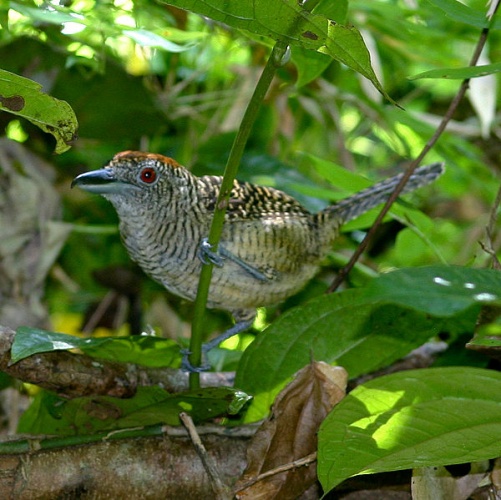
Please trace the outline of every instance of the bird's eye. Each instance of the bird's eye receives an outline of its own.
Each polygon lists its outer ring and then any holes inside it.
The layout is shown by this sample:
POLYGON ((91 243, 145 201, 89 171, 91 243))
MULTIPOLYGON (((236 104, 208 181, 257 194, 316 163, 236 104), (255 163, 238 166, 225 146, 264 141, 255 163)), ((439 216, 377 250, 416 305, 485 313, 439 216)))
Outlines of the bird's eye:
POLYGON ((145 167, 140 171, 139 176, 140 181, 141 181, 146 184, 152 184, 156 181, 157 177, 157 173, 154 168, 149 167, 145 167))

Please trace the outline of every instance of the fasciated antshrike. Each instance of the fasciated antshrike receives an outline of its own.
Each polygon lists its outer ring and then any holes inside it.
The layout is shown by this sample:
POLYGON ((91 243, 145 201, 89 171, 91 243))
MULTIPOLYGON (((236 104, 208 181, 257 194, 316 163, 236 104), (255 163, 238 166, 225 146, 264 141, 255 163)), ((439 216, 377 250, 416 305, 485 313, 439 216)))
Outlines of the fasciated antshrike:
MULTIPOLYGON (((204 347, 208 350, 230 336, 249 327, 255 316, 255 308, 278 303, 299 291, 318 271, 320 262, 330 250, 341 225, 385 201, 401 178, 401 174, 378 183, 315 214, 311 213, 292 197, 277 189, 235 181, 227 209, 222 236, 216 252, 212 251, 207 239, 222 179, 217 176, 196 177, 173 159, 157 154, 128 151, 117 154, 103 169, 81 174, 71 183, 89 192, 100 194, 112 203, 120 218, 120 234, 130 255, 148 275, 175 294, 190 300, 195 300, 202 263, 210 261, 215 264, 209 292, 208 307, 229 310, 236 320, 235 326, 204 347)), ((436 163, 416 169, 402 192, 409 192, 432 182, 443 172, 443 164, 436 163)))

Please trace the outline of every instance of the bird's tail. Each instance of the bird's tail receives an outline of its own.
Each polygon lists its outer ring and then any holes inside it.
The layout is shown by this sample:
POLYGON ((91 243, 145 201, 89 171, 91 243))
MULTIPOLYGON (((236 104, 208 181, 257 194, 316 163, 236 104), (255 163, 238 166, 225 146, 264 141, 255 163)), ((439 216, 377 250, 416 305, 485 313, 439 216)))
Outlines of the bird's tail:
MULTIPOLYGON (((323 212, 324 216, 334 219, 341 225, 357 217, 378 205, 384 203, 388 198, 402 178, 403 174, 399 174, 376 184, 326 208, 323 212)), ((445 170, 443 163, 435 163, 417 168, 406 183, 401 194, 407 193, 429 184, 439 177, 445 170)))

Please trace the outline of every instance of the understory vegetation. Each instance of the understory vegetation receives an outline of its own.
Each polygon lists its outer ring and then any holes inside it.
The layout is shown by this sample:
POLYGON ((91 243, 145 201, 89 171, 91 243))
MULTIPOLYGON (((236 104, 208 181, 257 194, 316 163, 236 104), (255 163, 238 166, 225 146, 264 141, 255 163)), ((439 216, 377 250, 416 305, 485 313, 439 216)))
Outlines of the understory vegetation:
MULTIPOLYGON (((0 361, 5 443, 0 443, 0 459, 35 452, 66 453, 75 446, 97 446, 108 440, 162 439, 189 416, 205 436, 215 423, 235 430, 248 429, 268 418, 248 444, 219 449, 220 456, 232 456, 237 472, 215 459, 220 472, 206 481, 207 464, 191 477, 195 494, 223 498, 300 498, 301 493, 336 498, 370 489, 379 498, 398 486, 404 498, 487 498, 488 492, 499 494, 501 375, 499 371, 501 284, 499 256, 501 237, 497 220, 501 198, 500 27, 497 2, 442 0, 304 1, 143 0, 5 1, 0 8, 0 361), (192 334, 209 338, 231 325, 230 315, 181 300, 145 276, 128 256, 120 240, 116 213, 105 199, 69 188, 75 175, 104 166, 118 151, 149 151, 171 157, 197 175, 223 175, 284 190, 314 213, 380 180, 420 165, 443 161, 446 172, 434 183, 397 200, 379 222, 377 208, 345 225, 320 272, 301 292, 278 306, 260 309, 253 328, 208 353, 214 374, 192 374, 178 382, 182 348, 189 348, 192 322, 203 327, 192 334), (254 92, 268 70, 269 84, 254 92)), ((162 478, 136 485, 138 498, 175 498, 186 471, 179 470, 172 484, 162 478)), ((49 498, 66 487, 56 476, 52 484, 30 483, 49 498)), ((132 455, 131 463, 147 469, 145 459, 132 455)), ((0 492, 12 491, 0 481, 0 492)))

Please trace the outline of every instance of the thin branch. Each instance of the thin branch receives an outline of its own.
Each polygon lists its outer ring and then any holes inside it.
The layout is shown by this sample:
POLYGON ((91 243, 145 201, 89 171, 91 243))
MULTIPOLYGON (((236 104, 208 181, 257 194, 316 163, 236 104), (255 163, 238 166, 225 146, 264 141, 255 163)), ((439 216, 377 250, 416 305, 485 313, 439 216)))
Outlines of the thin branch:
MULTIPOLYGON (((411 175, 428 153, 434 146, 444 131, 454 115, 468 88, 470 79, 464 79, 456 95, 451 102, 445 114, 436 130, 432 136, 427 142, 420 153, 411 163, 405 172, 401 180, 385 204, 382 208, 375 221, 345 267, 340 270, 337 276, 329 288, 328 292, 334 292, 341 284, 352 269, 373 238, 382 221, 401 192, 411 175)), ((480 37, 470 62, 468 66, 476 66, 481 53, 486 43, 490 28, 484 28, 481 33, 480 37)))
POLYGON ((227 500, 231 499, 233 495, 230 492, 228 487, 223 482, 215 462, 208 454, 207 451, 202 442, 190 415, 184 412, 180 412, 179 417, 186 429, 197 453, 202 462, 203 466, 207 473, 213 490, 215 495, 216 500, 227 500))
POLYGON ((493 237, 495 233, 497 224, 497 215, 501 202, 501 185, 500 185, 494 202, 491 208, 489 216, 489 220, 487 225, 485 229, 486 233, 486 243, 480 243, 481 247, 487 254, 491 256, 493 269, 501 270, 501 264, 496 254, 496 251, 494 247, 494 239, 493 237))
POLYGON ((249 480, 239 487, 235 493, 242 491, 267 478, 285 472, 299 468, 299 467, 308 466, 317 461, 317 452, 314 452, 302 458, 267 471, 249 480))

